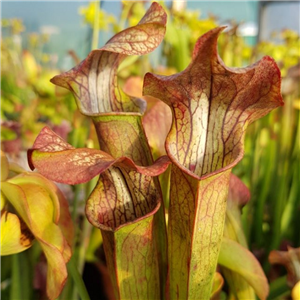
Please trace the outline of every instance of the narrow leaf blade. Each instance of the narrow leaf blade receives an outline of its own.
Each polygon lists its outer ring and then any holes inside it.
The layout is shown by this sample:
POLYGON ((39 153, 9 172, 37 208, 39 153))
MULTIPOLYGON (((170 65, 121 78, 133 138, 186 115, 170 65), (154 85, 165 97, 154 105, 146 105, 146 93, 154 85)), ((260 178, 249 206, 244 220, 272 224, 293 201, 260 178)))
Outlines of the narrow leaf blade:
POLYGON ((223 238, 223 240, 219 257, 219 264, 226 267, 226 268, 235 272, 241 275, 254 289, 260 299, 266 299, 269 291, 268 281, 259 263, 252 253, 247 249, 242 246, 236 242, 227 238, 223 238))

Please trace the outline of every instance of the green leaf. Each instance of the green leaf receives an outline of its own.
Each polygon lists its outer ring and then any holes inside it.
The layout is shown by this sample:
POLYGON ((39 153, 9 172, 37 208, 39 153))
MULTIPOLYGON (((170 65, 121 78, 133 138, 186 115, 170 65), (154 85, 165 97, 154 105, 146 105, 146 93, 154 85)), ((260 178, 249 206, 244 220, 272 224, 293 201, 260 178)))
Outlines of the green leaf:
POLYGON ((112 281, 116 295, 116 299, 161 299, 159 269, 159 265, 153 228, 153 215, 139 221, 120 228, 117 232, 102 231, 103 244, 112 281))
POLYGON ((216 271, 214 275, 212 291, 210 299, 213 300, 221 299, 220 298, 220 296, 219 296, 222 290, 222 288, 224 284, 224 280, 221 274, 217 272, 216 271))
POLYGON ((202 299, 209 299, 216 267, 216 262, 222 240, 224 220, 226 205, 227 192, 226 188, 228 185, 230 170, 212 176, 203 180, 199 181, 190 176, 174 165, 172 165, 171 176, 170 204, 169 208, 168 231, 169 287, 168 286, 170 299, 175 298, 177 294, 179 299, 195 299, 196 295, 202 299))
POLYGON ((219 264, 227 268, 228 269, 237 273, 245 279, 254 289, 260 299, 266 299, 269 291, 268 281, 259 263, 255 257, 250 251, 231 239, 223 238, 220 253, 218 260, 219 264))
MULTIPOLYGON (((250 193, 248 189, 244 184, 238 177, 231 173, 230 179, 226 215, 224 233, 224 237, 235 241, 239 243, 243 247, 247 248, 247 242, 243 230, 241 219, 241 207, 245 205, 250 199, 250 193)), ((238 299, 251 299, 255 300, 256 298, 254 290, 252 287, 240 274, 223 267, 221 268, 222 272, 229 287, 229 293, 233 295, 238 299)))

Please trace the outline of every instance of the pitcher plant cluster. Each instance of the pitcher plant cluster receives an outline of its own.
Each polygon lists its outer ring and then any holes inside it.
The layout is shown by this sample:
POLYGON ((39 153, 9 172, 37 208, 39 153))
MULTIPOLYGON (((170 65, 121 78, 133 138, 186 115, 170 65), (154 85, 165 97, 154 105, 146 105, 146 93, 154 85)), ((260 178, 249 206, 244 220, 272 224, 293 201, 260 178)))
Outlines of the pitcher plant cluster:
POLYGON ((101 48, 90 52, 86 59, 69 71, 51 78, 51 83, 72 91, 80 112, 92 120, 97 134, 100 149, 74 147, 47 127, 42 129, 28 153, 28 161, 32 170, 36 169, 38 173, 21 172, 14 176, 2 175, 2 192, 5 198, 15 210, 17 215, 4 211, 2 219, 5 226, 14 226, 15 238, 2 236, 9 245, 6 250, 11 253, 17 248, 12 243, 18 244, 18 252, 30 246, 31 238, 36 238, 41 245, 48 262, 47 296, 54 300, 62 290, 67 276, 65 266, 71 255, 72 227, 63 194, 48 180, 71 185, 87 182, 99 175, 96 186, 86 201, 85 214, 90 223, 101 231, 105 256, 116 299, 217 299, 225 280, 230 294, 239 299, 266 299, 268 292, 268 282, 259 263, 247 247, 247 242, 242 230, 241 209, 250 199, 248 188, 235 176, 231 174, 232 169, 244 156, 244 139, 247 126, 284 103, 280 94, 281 74, 274 60, 267 56, 251 66, 243 68, 228 68, 218 55, 217 46, 218 37, 226 27, 218 27, 207 32, 198 39, 195 45, 190 63, 182 72, 168 76, 146 73, 143 83, 143 100, 127 95, 118 85, 118 66, 127 57, 133 55, 144 55, 156 49, 162 41, 166 30, 167 16, 163 8, 154 2, 137 25, 117 33, 101 48), (147 104, 145 98, 156 103, 146 119, 141 120, 147 104), (20 228, 28 228, 31 234, 26 236, 26 244, 20 228), (162 155, 153 161, 153 153, 162 155), (39 182, 34 188, 32 181, 39 182))

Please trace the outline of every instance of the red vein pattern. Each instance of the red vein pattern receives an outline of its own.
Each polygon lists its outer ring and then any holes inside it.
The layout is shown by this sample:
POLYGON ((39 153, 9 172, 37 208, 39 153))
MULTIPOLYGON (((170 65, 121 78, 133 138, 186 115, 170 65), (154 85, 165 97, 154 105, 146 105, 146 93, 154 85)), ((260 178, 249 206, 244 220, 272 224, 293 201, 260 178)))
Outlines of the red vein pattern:
POLYGON ((61 74, 52 78, 51 82, 59 86, 69 89, 74 95, 80 110, 83 114, 90 115, 95 115, 99 113, 116 112, 143 112, 145 105, 142 100, 138 100, 127 95, 118 87, 117 80, 117 70, 120 62, 128 55, 141 55, 146 54, 154 50, 160 43, 164 36, 166 28, 166 14, 161 6, 157 3, 153 3, 138 25, 124 30, 114 36, 100 49, 91 51, 87 58, 74 68, 67 72, 61 74))
POLYGON ((117 270, 119 271, 111 274, 111 278, 116 292, 116 299, 129 299, 133 300, 140 299, 162 299, 160 291, 160 283, 158 265, 158 257, 155 255, 156 251, 155 238, 153 235, 153 217, 151 217, 129 225, 116 232, 102 231, 103 243, 105 252, 108 257, 113 257, 117 254, 120 258, 122 252, 122 259, 108 259, 107 262, 109 270, 117 270))
POLYGON ((115 159, 109 154, 101 150, 86 148, 80 148, 76 149, 66 142, 48 127, 44 127, 38 136, 32 148, 28 152, 28 163, 32 170, 36 168, 39 172, 49 179, 58 182, 68 184, 77 184, 86 182, 103 172, 114 165, 124 169, 128 172, 133 171, 149 176, 157 176, 166 170, 170 162, 167 156, 161 157, 154 163, 148 166, 139 166, 129 157, 122 156, 115 159))
POLYGON ((94 176, 101 173, 97 185, 87 201, 86 208, 86 216, 92 224, 101 229, 106 257, 113 281, 116 299, 157 299, 162 298, 166 277, 159 269, 159 265, 166 265, 164 209, 161 206, 162 198, 158 180, 151 176, 157 176, 165 170, 170 162, 167 156, 162 157, 154 163, 141 123, 141 113, 145 108, 145 103, 141 100, 128 96, 117 85, 117 69, 120 62, 128 55, 141 55, 153 51, 162 40, 165 32, 166 14, 159 4, 153 3, 137 26, 126 29, 113 37, 101 49, 92 51, 84 61, 70 71, 54 77, 52 83, 69 89, 74 95, 81 113, 92 116, 97 132, 101 151, 92 149, 75 149, 45 129, 37 139, 33 148, 28 154, 31 167, 35 167, 42 173, 53 180, 72 184, 89 181, 94 176))
POLYGON ((280 94, 280 72, 274 60, 269 57, 262 58, 258 63, 246 68, 234 69, 226 67, 218 55, 217 50, 217 37, 224 28, 220 27, 212 30, 200 37, 195 46, 191 63, 183 72, 170 76, 161 76, 147 73, 144 79, 143 93, 160 99, 170 107, 173 115, 173 123, 166 140, 166 150, 172 162, 168 233, 169 265, 167 299, 209 299, 223 233, 230 173, 233 166, 237 164, 243 155, 244 134, 248 124, 265 115, 273 109, 283 104, 282 98, 280 94))
MULTIPOLYGON (((159 208, 161 197, 158 182, 149 176, 144 172, 137 172, 131 169, 123 163, 121 166, 113 168, 102 174, 95 192, 97 195, 92 194, 87 202, 86 213, 91 223, 100 228, 111 228, 115 230, 118 227, 153 213, 159 208), (109 214, 109 223, 106 219, 109 214)), ((99 141, 100 148, 114 156, 124 156, 129 158, 136 163, 142 166, 147 166, 152 160, 151 154, 142 127, 140 116, 119 115, 115 116, 99 116, 93 118, 99 141)), ((159 163, 158 168, 163 166, 159 163)), ((164 166, 161 171, 165 170, 164 166)), ((155 167, 152 164, 151 168, 155 167)))
POLYGON ((200 299, 206 299, 206 295, 210 295, 212 280, 215 270, 223 234, 224 216, 226 209, 227 187, 229 179, 230 169, 224 172, 210 177, 205 180, 198 181, 184 172, 173 164, 171 175, 171 183, 168 231, 169 263, 168 286, 168 299, 194 299, 197 294, 200 299))
MULTIPOLYGON (((136 299, 140 298, 147 299, 158 299, 157 288, 151 289, 152 284, 157 285, 157 277, 160 283, 159 295, 163 295, 164 291, 166 276, 163 271, 166 267, 166 234, 164 216, 164 209, 161 205, 162 197, 158 179, 150 176, 144 172, 137 172, 123 165, 121 168, 115 167, 101 174, 96 188, 88 200, 86 207, 86 214, 91 223, 104 230, 113 230, 115 234, 115 242, 120 244, 121 249, 130 249, 135 253, 134 257, 138 260, 141 254, 141 250, 135 249, 134 240, 144 239, 143 250, 147 259, 139 263, 139 270, 135 270, 131 287, 136 286, 130 291, 130 284, 120 284, 120 277, 125 274, 118 269, 120 265, 116 268, 118 276, 118 290, 125 298, 136 299), (135 227, 135 238, 130 232, 125 240, 126 233, 131 226, 135 227), (148 234, 143 238, 143 232, 138 236, 138 226, 148 234), (147 262, 149 259, 154 263, 150 268, 147 262), (120 234, 123 239, 116 240, 120 234), (136 278, 140 278, 137 286, 136 278), (159 274, 154 275, 157 269, 159 274), (148 235, 152 237, 145 240, 148 235), (157 266, 161 266, 160 271, 157 266)), ((100 148, 116 157, 125 156, 147 169, 149 164, 153 161, 148 143, 143 129, 140 115, 100 115, 93 118, 98 137, 100 148)), ((116 254, 121 258, 117 261, 110 261, 111 265, 118 264, 124 265, 125 256, 128 257, 128 251, 116 254)), ((165 166, 161 156, 151 167, 164 168, 170 163, 165 160, 165 166)), ((129 269, 135 269, 136 260, 127 263, 129 269)), ((109 234, 105 232, 105 237, 109 234)), ((127 278, 124 282, 129 282, 127 278)))
POLYGON ((166 147, 168 154, 174 163, 183 168, 192 176, 199 179, 204 176, 224 167, 231 167, 242 158, 244 132, 248 124, 265 115, 273 109, 283 104, 280 92, 280 72, 273 59, 269 57, 265 57, 257 63, 250 67, 237 69, 227 68, 218 56, 217 51, 217 38, 223 27, 210 31, 199 39, 195 47, 191 64, 182 72, 171 76, 160 76, 149 73, 145 75, 144 86, 144 94, 156 97, 168 104, 173 112, 173 124, 167 139, 166 147))

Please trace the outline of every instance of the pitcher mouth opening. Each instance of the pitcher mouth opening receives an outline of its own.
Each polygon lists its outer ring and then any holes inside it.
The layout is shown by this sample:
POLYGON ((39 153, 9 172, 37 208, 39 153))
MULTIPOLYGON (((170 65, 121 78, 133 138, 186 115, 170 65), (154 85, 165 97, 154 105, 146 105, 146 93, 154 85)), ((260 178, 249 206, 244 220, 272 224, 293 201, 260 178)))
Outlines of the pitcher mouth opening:
POLYGON ((244 155, 244 150, 243 143, 242 143, 237 156, 233 158, 231 162, 220 168, 215 169, 208 173, 199 175, 194 172, 183 165, 177 160, 170 150, 166 145, 166 151, 168 156, 173 164, 175 165, 185 173, 192 177, 193 178, 200 181, 224 172, 231 169, 239 163, 242 159, 244 155))

